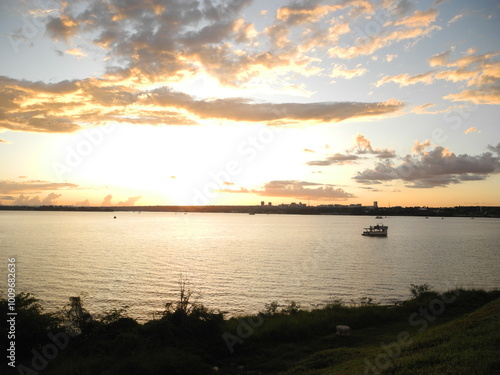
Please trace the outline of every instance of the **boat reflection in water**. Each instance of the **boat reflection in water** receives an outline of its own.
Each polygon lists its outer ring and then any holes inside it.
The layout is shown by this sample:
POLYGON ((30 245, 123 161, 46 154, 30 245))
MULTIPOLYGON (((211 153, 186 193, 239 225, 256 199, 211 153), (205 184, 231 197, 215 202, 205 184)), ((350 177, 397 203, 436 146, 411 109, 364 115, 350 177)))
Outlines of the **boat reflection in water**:
POLYGON ((362 233, 363 236, 382 237, 387 237, 388 231, 388 226, 384 226, 383 224, 376 224, 378 225, 367 227, 369 228, 364 228, 364 230, 362 233))

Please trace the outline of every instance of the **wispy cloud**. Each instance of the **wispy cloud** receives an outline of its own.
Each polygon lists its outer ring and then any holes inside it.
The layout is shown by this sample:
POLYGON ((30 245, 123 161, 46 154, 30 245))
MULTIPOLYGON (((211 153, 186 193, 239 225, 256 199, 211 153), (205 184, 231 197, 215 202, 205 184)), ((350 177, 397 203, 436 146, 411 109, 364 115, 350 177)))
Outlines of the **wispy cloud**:
POLYGON ((78 185, 70 183, 58 183, 47 181, 35 180, 19 182, 7 180, 0 180, 0 193, 5 193, 9 194, 16 193, 35 193, 46 190, 54 190, 71 189, 78 188, 78 185))
POLYGON ((500 68, 499 51, 482 54, 476 54, 474 50, 469 50, 466 55, 452 60, 453 50, 450 50, 431 56, 428 61, 429 65, 436 69, 414 75, 410 75, 406 73, 392 76, 385 76, 378 80, 376 84, 377 87, 392 82, 397 84, 401 87, 421 83, 428 85, 433 83, 437 80, 444 80, 454 82, 463 82, 470 88, 457 93, 450 93, 443 98, 454 101, 467 101, 479 104, 500 104, 500 68))
POLYGON ((346 79, 350 79, 361 76, 368 72, 369 71, 365 68, 364 68, 359 65, 352 69, 348 69, 345 65, 335 65, 332 70, 330 74, 330 76, 335 78, 338 77, 344 78, 346 79))
POLYGON ((464 134, 475 133, 480 133, 481 131, 475 127, 470 127, 464 131, 464 134))
POLYGON ((66 54, 72 55, 80 58, 82 57, 86 57, 87 55, 85 52, 80 49, 76 48, 72 48, 65 51, 66 54))
POLYGON ((307 165, 314 166, 328 166, 333 164, 338 165, 352 164, 360 158, 359 156, 350 154, 343 154, 337 153, 330 156, 323 160, 311 161, 306 163, 307 165))

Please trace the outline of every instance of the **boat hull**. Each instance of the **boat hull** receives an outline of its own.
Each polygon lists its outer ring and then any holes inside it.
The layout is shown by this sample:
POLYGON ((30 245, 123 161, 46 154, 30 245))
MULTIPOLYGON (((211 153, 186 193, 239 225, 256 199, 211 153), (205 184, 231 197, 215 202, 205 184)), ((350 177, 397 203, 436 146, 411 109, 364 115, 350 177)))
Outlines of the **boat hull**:
POLYGON ((387 237, 387 233, 367 233, 363 232, 362 234, 363 236, 376 237, 387 237))
POLYGON ((364 228, 364 230, 362 233, 363 236, 376 237, 387 237, 388 231, 388 226, 384 226, 383 224, 379 224, 375 226, 371 226, 367 228, 364 228))

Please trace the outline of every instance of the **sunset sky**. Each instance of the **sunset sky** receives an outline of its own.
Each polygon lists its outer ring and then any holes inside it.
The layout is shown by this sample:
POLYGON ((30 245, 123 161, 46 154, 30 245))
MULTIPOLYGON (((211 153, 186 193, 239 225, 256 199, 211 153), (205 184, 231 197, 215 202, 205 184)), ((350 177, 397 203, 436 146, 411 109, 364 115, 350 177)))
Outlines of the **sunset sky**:
POLYGON ((499 1, 317 0, 111 0, 93 1, 5 0, 0 5, 0 203, 4 205, 145 205, 244 204, 308 202, 312 205, 351 203, 411 206, 500 205, 500 5, 499 1))

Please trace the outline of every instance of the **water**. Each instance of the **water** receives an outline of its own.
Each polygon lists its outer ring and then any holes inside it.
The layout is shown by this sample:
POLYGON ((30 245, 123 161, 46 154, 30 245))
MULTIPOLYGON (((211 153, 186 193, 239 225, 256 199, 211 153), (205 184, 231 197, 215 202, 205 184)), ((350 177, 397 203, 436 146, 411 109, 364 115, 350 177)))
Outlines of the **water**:
POLYGON ((230 314, 253 313, 263 310, 265 304, 275 300, 282 303, 293 299, 304 307, 339 299, 347 302, 370 296, 377 302, 388 303, 407 298, 410 284, 429 283, 440 291, 459 286, 491 289, 500 287, 500 219, 389 217, 382 222, 389 226, 389 236, 385 238, 361 237, 362 228, 380 222, 372 216, 335 216, 263 215, 193 213, 186 214, 162 213, 24 212, 0 211, 0 251, 3 276, 8 257, 16 256, 17 262, 17 290, 33 292, 49 310, 64 306, 70 297, 86 292, 85 304, 92 313, 128 305, 130 315, 140 319, 150 319, 153 312, 162 310, 165 303, 176 299, 181 274, 207 307, 217 308, 230 314))

